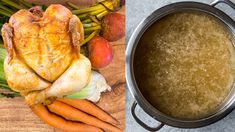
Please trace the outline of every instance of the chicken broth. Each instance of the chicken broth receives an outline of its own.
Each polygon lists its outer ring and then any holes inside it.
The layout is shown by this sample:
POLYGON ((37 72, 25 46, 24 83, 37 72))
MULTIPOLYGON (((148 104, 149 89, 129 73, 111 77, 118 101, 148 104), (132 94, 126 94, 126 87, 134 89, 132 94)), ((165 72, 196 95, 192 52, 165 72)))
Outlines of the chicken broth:
POLYGON ((155 107, 162 112, 166 114, 177 118, 196 119, 204 117, 213 112, 220 106, 228 95, 232 87, 234 79, 233 71, 234 49, 232 45, 232 37, 227 29, 218 21, 213 17, 203 13, 193 12, 186 12, 182 13, 178 13, 167 16, 156 22, 148 28, 140 40, 135 52, 134 61, 134 72, 136 81, 139 88, 146 99, 155 107))

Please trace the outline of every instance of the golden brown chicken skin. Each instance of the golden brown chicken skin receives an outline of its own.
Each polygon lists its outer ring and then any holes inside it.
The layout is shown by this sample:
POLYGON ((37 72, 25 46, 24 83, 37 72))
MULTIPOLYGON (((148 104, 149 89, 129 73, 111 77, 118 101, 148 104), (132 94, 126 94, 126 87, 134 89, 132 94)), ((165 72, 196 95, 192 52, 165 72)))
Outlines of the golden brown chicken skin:
POLYGON ((9 86, 14 90, 20 92, 25 96, 27 103, 31 105, 45 101, 45 99, 52 97, 62 97, 73 92, 78 91, 85 87, 89 81, 91 69, 90 61, 84 56, 80 54, 80 43, 84 38, 84 33, 82 24, 79 19, 79 18, 72 14, 70 10, 61 5, 55 4, 48 7, 46 11, 42 12, 42 16, 34 14, 34 12, 26 10, 21 10, 11 16, 9 23, 4 24, 2 30, 2 34, 4 42, 8 55, 5 60, 4 69, 9 86))

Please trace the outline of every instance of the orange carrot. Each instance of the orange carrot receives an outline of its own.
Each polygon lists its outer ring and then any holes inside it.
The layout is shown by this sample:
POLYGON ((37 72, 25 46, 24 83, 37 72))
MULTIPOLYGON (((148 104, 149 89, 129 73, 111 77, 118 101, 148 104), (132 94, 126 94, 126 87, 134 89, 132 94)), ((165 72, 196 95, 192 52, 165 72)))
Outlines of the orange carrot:
POLYGON ((37 104, 39 105, 32 106, 31 108, 34 113, 45 122, 50 125, 59 129, 64 130, 62 131, 76 132, 80 131, 85 132, 102 132, 104 131, 96 127, 88 125, 81 123, 74 122, 70 121, 68 121, 64 119, 63 118, 49 112, 45 106, 41 104, 37 104))
POLYGON ((52 104, 48 105, 48 107, 50 111, 59 115, 69 120, 82 122, 86 124, 91 125, 104 129, 106 131, 116 132, 120 132, 122 131, 118 128, 112 125, 102 121, 95 117, 87 114, 69 105, 59 101, 54 101, 52 104))
POLYGON ((64 103, 68 104, 87 113, 96 117, 104 121, 115 125, 119 124, 119 122, 107 113, 105 112, 97 106, 90 102, 86 100, 74 99, 66 99, 62 98, 64 99, 60 99, 58 100, 64 103))

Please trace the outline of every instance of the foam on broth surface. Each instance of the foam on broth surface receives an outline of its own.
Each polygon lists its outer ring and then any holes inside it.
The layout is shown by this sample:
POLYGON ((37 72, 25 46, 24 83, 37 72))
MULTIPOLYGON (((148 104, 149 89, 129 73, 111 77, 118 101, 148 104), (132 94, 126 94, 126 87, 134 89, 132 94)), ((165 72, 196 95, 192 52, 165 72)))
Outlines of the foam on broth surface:
POLYGON ((228 95, 234 80, 233 71, 234 49, 232 46, 231 36, 225 27, 213 17, 203 13, 191 12, 186 12, 184 13, 178 13, 165 17, 151 25, 144 34, 140 40, 135 52, 134 63, 134 70, 135 78, 140 89, 145 98, 155 107, 164 113, 174 117, 181 118, 195 119, 203 117, 215 111, 228 95))

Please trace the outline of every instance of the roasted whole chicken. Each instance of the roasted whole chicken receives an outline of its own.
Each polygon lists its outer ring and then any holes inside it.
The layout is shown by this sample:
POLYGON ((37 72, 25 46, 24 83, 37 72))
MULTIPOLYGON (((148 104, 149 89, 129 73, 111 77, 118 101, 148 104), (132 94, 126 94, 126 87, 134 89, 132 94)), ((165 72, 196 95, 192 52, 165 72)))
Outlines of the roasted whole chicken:
POLYGON ((27 104, 32 105, 43 102, 47 99, 64 96, 74 92, 79 91, 89 83, 91 71, 91 65, 88 59, 80 53, 80 45, 79 45, 84 38, 84 33, 82 24, 77 16, 73 15, 70 10, 61 5, 53 4, 48 7, 45 12, 43 12, 36 8, 28 10, 23 9, 12 15, 8 23, 3 25, 2 32, 5 47, 7 50, 7 56, 4 63, 4 70, 8 84, 13 90, 21 93, 21 95, 25 97, 27 104))

